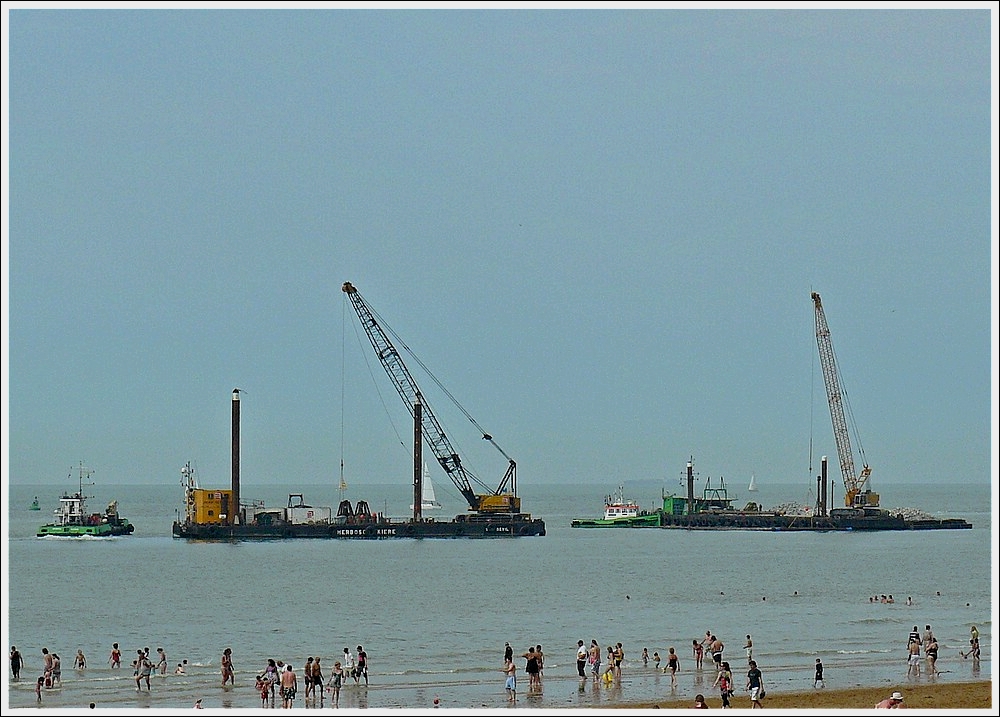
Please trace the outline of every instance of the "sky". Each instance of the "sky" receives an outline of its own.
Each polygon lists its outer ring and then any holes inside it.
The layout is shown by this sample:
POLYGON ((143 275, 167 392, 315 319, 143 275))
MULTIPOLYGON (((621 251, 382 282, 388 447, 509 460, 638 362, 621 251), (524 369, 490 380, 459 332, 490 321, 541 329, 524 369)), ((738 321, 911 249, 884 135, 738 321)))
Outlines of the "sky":
POLYGON ((895 483, 985 483, 996 474, 997 399, 996 12, 986 2, 953 9, 727 9, 704 7, 425 9, 48 9, 15 2, 5 10, 4 463, 8 483, 71 486, 81 461, 99 484, 173 484, 190 460, 206 486, 229 484, 231 391, 240 387, 242 482, 299 488, 344 479, 350 484, 412 482, 411 422, 340 288, 349 280, 399 339, 404 361, 466 464, 487 484, 499 484, 507 462, 419 368, 422 364, 517 464, 517 484, 617 484, 680 477, 690 456, 702 476, 813 486, 822 454, 836 477, 836 448, 816 345, 813 292, 820 293, 847 396, 855 460, 872 466, 872 488, 895 483))

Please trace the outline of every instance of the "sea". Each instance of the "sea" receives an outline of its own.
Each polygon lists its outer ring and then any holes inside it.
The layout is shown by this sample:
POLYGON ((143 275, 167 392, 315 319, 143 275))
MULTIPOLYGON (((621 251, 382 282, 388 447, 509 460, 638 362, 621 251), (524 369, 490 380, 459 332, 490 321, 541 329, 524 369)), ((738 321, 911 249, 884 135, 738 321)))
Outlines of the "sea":
MULTIPOLYGON (((602 516, 604 500, 618 485, 519 484, 523 510, 546 521, 546 536, 500 539, 297 540, 200 542, 171 537, 183 496, 180 481, 157 485, 97 485, 87 488, 90 510, 101 511, 112 499, 136 527, 135 534, 116 538, 35 538, 36 528, 50 519, 65 485, 8 485, 4 638, 26 659, 19 683, 8 680, 3 713, 24 709, 123 711, 191 709, 199 698, 205 708, 263 711, 254 680, 271 657, 293 665, 301 679, 295 709, 332 706, 305 701, 300 671, 307 657, 320 656, 327 673, 346 648, 363 646, 369 657, 369 685, 345 684, 338 705, 347 710, 508 709, 501 669, 505 641, 520 655, 539 644, 545 656, 542 688, 530 692, 520 657, 516 709, 610 708, 652 700, 719 697, 710 657, 696 670, 691 645, 710 631, 722 639, 739 688, 747 668, 743 645, 749 633, 767 692, 812 690, 816 657, 824 663, 826 689, 884 685, 887 693, 919 682, 991 680, 996 593, 992 490, 989 484, 879 484, 883 508, 921 510, 939 518, 965 518, 972 530, 832 533, 571 528, 572 518, 602 516), (621 681, 610 685, 576 677, 577 640, 603 648, 621 641, 626 654, 621 681), (907 633, 930 624, 940 644, 939 676, 907 677, 907 633), (136 692, 130 662, 145 647, 165 649, 169 670, 153 678, 150 691, 136 692), (62 684, 44 691, 38 706, 33 686, 43 670, 42 647, 61 655, 62 684), (653 662, 654 652, 664 661, 670 647, 681 657, 676 685, 653 662), (225 648, 232 648, 236 686, 221 686, 220 659, 225 648), (963 658, 973 624, 980 632, 982 662, 963 658), (107 661, 114 642, 122 649, 123 667, 113 670, 107 661), (78 649, 87 657, 86 669, 72 668, 78 649), (186 674, 172 673, 186 659, 186 674), (42 510, 27 509, 36 496, 42 510)), ((413 488, 405 485, 359 485, 242 485, 242 498, 282 507, 294 490, 310 505, 336 507, 342 499, 362 501, 392 517, 406 517, 413 488)), ((757 479, 758 491, 729 487, 738 507, 751 500, 765 507, 816 502, 809 488, 757 479)), ((677 483, 625 482, 625 496, 650 509, 659 504, 662 491, 685 492, 677 483)), ((466 511, 458 490, 435 483, 445 519, 466 511)), ((737 689, 734 705, 749 707, 745 691, 737 689)))

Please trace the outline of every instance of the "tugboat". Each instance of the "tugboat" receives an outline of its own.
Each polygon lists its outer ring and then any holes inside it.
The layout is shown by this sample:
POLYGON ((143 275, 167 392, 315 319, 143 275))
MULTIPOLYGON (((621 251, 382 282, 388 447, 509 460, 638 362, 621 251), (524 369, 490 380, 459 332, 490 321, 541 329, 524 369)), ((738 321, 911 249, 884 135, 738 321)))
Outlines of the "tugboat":
POLYGON ((659 515, 655 513, 650 513, 640 510, 640 505, 633 500, 625 500, 624 495, 624 487, 620 485, 616 494, 605 496, 605 511, 603 519, 575 519, 571 521, 571 527, 658 527, 660 523, 659 515))
POLYGON ((29 506, 29 510, 36 511, 40 510, 40 507, 37 496, 36 496, 32 502, 29 506))
POLYGON ((80 468, 79 489, 75 494, 66 493, 60 499, 60 505, 54 512, 55 518, 54 522, 40 526, 36 534, 37 537, 81 537, 85 536, 98 537, 108 537, 132 534, 135 528, 127 518, 121 517, 118 512, 117 501, 112 501, 107 507, 104 513, 87 513, 86 501, 88 497, 83 494, 83 480, 85 472, 88 477, 93 473, 84 469, 81 462, 80 468))

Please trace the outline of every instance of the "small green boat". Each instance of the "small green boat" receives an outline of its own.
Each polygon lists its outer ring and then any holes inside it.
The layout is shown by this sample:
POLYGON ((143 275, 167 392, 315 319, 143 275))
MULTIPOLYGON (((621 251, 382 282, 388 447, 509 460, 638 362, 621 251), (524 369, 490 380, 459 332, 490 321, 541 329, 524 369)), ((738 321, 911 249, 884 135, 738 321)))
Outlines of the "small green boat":
POLYGON ((37 496, 36 496, 32 502, 29 507, 29 510, 37 511, 41 509, 40 508, 37 496))
POLYGON ((81 463, 79 490, 73 494, 64 494, 60 499, 60 506, 54 511, 55 522, 40 526, 36 534, 37 537, 109 537, 132 534, 134 527, 127 518, 122 517, 118 514, 117 501, 112 501, 103 513, 87 513, 86 501, 88 497, 83 494, 83 480, 84 470, 81 463))
POLYGON ((605 511, 604 518, 586 519, 588 518, 575 519, 571 520, 571 527, 624 527, 628 528, 643 527, 660 527, 660 513, 643 511, 635 501, 624 499, 624 486, 619 486, 617 494, 605 496, 605 511))

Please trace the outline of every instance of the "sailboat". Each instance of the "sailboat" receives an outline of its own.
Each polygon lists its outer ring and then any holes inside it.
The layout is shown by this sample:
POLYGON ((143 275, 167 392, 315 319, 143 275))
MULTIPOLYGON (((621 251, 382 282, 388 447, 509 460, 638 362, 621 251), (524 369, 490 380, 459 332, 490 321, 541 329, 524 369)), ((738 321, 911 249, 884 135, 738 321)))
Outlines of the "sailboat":
MULTIPOLYGON (((443 506, 436 500, 433 484, 425 462, 422 482, 421 511, 442 509, 443 506)), ((413 510, 414 506, 411 504, 409 509, 413 510)))
POLYGON ((752 492, 756 492, 758 490, 755 483, 755 477, 753 473, 752 473, 750 481, 748 488, 748 491, 752 492))

